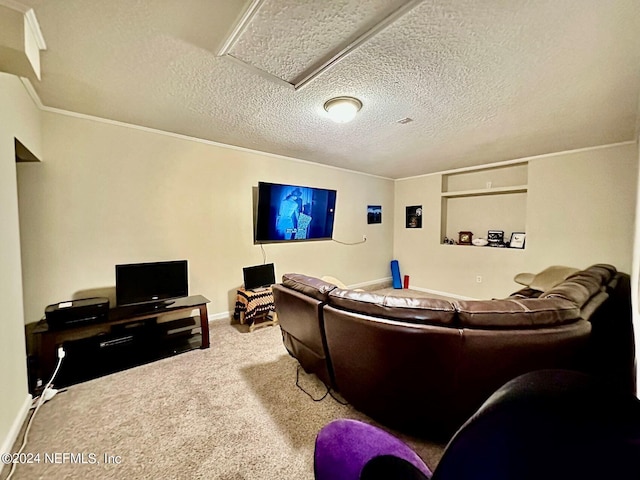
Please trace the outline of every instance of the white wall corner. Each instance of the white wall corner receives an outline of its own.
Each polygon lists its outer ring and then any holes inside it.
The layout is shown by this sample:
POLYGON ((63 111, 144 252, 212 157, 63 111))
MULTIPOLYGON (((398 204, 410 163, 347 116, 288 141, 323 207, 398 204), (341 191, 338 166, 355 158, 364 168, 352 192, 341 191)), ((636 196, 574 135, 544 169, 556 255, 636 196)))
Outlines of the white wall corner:
POLYGON ((25 89, 35 104, 40 110, 44 110, 44 106, 39 96, 35 90, 31 82, 28 78, 24 77, 19 77, 21 82, 22 82, 25 89))
MULTIPOLYGON (((7 433, 6 437, 4 438, 0 447, 0 454, 10 453, 13 445, 18 437, 24 422, 29 412, 32 402, 32 398, 30 394, 27 394, 22 406, 18 412, 10 429, 7 433)), ((2 468, 5 464, 0 464, 0 475, 2 472, 2 468)))

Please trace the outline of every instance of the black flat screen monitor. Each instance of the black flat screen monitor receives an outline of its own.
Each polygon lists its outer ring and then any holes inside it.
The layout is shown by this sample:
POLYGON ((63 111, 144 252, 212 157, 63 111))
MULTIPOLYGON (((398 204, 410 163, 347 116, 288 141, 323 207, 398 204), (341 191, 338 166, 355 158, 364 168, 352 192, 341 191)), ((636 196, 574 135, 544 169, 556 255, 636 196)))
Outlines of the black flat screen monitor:
POLYGON ((290 242, 314 240, 328 240, 332 239, 335 213, 337 191, 333 190, 312 187, 259 182, 255 234, 254 243, 290 242))
POLYGON ((268 264, 246 267, 243 268, 244 282, 246 290, 250 290, 268 287, 275 283, 275 272, 273 263, 268 264))
POLYGON ((187 260, 115 265, 116 277, 116 302, 118 306, 129 305, 188 296, 188 271, 187 260))

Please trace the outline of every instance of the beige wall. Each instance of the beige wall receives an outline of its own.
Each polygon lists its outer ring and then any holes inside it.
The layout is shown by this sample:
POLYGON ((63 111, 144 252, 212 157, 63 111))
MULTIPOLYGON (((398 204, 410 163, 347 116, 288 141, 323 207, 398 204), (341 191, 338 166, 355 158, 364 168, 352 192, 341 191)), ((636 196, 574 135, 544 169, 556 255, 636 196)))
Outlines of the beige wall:
POLYGON ((394 257, 400 261, 401 273, 411 275, 411 286, 474 298, 504 297, 519 287, 512 280, 516 273, 525 271, 536 272, 552 264, 562 264, 582 268, 598 262, 614 264, 620 271, 631 272, 634 239, 634 226, 638 169, 638 144, 621 145, 531 159, 529 163, 526 225, 527 241, 525 250, 440 245, 442 175, 438 174, 396 181, 395 202, 394 257), (406 205, 423 205, 423 229, 406 229, 403 220, 406 205), (478 275, 482 276, 482 283, 475 282, 478 275))
POLYGON ((20 259, 20 246, 14 138, 17 138, 36 155, 40 157, 41 148, 39 112, 27 94, 19 78, 0 72, 0 223, 2 225, 0 241, 0 322, 0 452, 8 451, 18 432, 28 397, 24 328, 22 277, 20 259))
POLYGON ((295 184, 337 189, 337 199, 334 238, 344 242, 358 242, 365 233, 369 240, 363 245, 349 246, 327 241, 264 245, 267 261, 275 263, 277 276, 293 271, 316 275, 331 275, 350 285, 388 277, 393 237, 393 181, 288 159, 214 145, 124 126, 50 112, 43 112, 45 163, 20 165, 19 185, 25 297, 25 318, 27 323, 39 320, 47 304, 99 292, 104 288, 113 295, 114 265, 120 263, 181 259, 189 260, 190 293, 208 296, 210 314, 223 316, 233 308, 235 290, 242 284, 242 267, 262 263, 261 247, 253 244, 253 189, 261 181, 295 184), (383 225, 366 225, 367 204, 383 205, 383 225))

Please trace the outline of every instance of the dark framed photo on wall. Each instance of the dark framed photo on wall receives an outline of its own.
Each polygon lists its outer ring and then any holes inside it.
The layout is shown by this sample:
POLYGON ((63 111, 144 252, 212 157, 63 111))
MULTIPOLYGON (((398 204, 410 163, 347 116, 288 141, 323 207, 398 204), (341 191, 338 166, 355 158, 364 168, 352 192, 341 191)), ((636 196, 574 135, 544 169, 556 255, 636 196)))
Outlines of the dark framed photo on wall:
POLYGON ((406 228, 422 228, 422 208, 421 204, 416 206, 406 206, 406 228))
POLYGON ((382 224, 382 206, 378 205, 369 205, 367 208, 367 224, 382 224))

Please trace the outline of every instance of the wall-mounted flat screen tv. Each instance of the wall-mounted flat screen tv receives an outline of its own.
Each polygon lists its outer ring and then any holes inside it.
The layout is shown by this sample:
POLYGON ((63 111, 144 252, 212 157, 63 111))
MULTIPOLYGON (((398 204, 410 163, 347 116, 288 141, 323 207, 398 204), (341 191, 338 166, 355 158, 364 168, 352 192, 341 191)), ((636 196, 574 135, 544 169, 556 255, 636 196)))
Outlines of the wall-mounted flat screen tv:
POLYGON ((255 243, 315 240, 332 239, 337 191, 333 190, 303 186, 258 182, 258 198, 255 235, 255 243))
POLYGON ((115 265, 116 279, 116 302, 118 306, 130 305, 188 296, 188 269, 187 260, 115 265))

